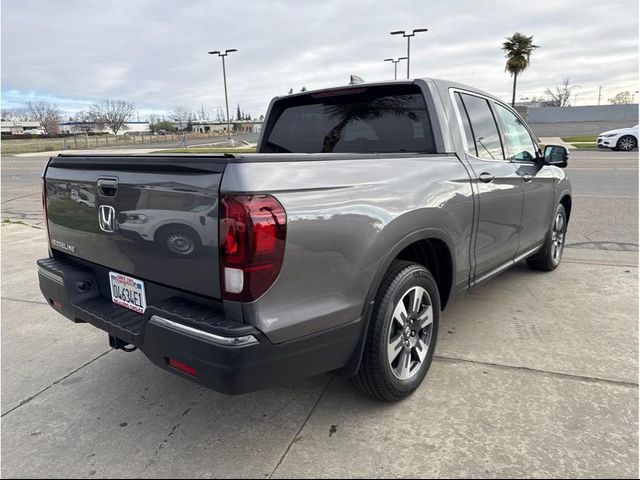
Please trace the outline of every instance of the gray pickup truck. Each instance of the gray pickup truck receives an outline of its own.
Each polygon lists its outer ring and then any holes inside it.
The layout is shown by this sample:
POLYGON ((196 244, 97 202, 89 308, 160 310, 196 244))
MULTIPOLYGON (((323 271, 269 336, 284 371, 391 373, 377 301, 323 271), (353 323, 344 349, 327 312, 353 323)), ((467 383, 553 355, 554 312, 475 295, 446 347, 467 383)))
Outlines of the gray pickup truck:
POLYGON ((40 289, 51 306, 74 322, 87 322, 108 333, 111 347, 128 351, 138 348, 155 364, 220 392, 237 394, 328 371, 351 378, 364 393, 392 402, 410 395, 424 379, 434 355, 441 312, 449 302, 525 258, 532 268, 551 271, 560 263, 572 203, 570 185, 564 173, 568 155, 562 146, 546 146, 542 152, 534 135, 515 111, 499 99, 470 87, 441 80, 419 80, 361 84, 278 97, 271 102, 255 154, 107 156, 64 155, 50 158, 43 174, 43 191, 50 256, 38 261, 40 289))

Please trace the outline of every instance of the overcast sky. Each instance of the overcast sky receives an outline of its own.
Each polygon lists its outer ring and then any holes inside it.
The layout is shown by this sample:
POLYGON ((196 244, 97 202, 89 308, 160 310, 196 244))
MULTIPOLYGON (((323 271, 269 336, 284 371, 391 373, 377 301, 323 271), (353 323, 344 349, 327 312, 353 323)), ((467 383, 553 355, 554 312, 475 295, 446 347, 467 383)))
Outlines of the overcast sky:
MULTIPOLYGON (((248 0, 244 1, 110 0, 2 0, 2 108, 17 106, 33 98, 55 101, 63 111, 79 110, 102 96, 133 101, 143 118, 151 111, 169 111, 178 106, 211 112, 224 105, 221 60, 205 53, 209 50, 237 48, 227 59, 230 105, 234 113, 237 104, 255 116, 264 113, 271 97, 305 86, 309 89, 346 84, 351 73, 370 81, 393 78, 393 64, 383 62, 383 58, 404 56, 407 42, 389 31, 425 27, 429 29, 412 40, 411 77, 429 76, 467 83, 510 100, 511 78, 504 71, 504 57, 500 47, 504 37, 518 31, 531 36, 541 48, 534 52, 529 69, 519 78, 518 97, 542 96, 545 89, 559 84, 565 76, 582 88, 576 90, 578 105, 596 104, 599 86, 603 87, 603 102, 622 90, 638 91, 638 0, 450 0, 376 1, 372 0, 304 1, 248 0)), ((399 74, 405 74, 405 65, 399 64, 399 74)))

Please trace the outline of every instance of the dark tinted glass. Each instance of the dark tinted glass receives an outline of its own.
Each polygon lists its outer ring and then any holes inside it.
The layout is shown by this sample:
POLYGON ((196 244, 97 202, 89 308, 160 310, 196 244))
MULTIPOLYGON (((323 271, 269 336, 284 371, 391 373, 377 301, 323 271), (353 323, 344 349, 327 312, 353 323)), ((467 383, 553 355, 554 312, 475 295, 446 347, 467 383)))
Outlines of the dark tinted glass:
POLYGON ((460 113, 461 120, 462 122, 463 132, 465 136, 468 148, 468 152, 476 156, 478 155, 477 151, 475 147, 475 143, 471 129, 468 116, 464 105, 462 101, 459 93, 455 93, 455 98, 458 110, 460 113))
MULTIPOLYGON (((473 136, 473 146, 477 151, 476 155, 482 159, 504 159, 501 143, 495 119, 489 105, 488 101, 482 98, 466 94, 461 94, 470 122, 473 136)), ((471 149, 470 153, 474 154, 471 149)))
POLYGON ((310 95, 282 100, 275 105, 273 111, 276 121, 269 126, 264 151, 277 153, 294 152, 307 153, 338 152, 353 153, 434 152, 433 139, 427 109, 419 87, 408 85, 387 87, 371 87, 310 95))

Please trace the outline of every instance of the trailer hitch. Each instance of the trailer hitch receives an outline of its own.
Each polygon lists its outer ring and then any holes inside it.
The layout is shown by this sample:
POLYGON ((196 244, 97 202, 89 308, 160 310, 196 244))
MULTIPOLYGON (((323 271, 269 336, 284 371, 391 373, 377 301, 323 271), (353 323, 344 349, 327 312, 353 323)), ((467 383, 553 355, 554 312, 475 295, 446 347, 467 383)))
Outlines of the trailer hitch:
POLYGON ((122 350, 128 353, 137 350, 137 347, 126 342, 114 336, 109 335, 109 344, 112 349, 118 350, 122 350))

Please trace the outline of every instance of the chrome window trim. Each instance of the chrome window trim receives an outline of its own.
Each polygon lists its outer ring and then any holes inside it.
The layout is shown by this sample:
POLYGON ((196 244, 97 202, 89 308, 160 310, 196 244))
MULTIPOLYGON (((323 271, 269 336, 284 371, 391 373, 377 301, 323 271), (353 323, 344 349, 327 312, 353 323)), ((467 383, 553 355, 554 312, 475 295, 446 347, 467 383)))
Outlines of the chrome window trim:
MULTIPOLYGON (((461 132, 464 131, 464 126, 462 120, 461 113, 458 108, 455 98, 455 93, 467 94, 481 98, 490 102, 494 100, 493 98, 467 90, 454 87, 450 87, 449 92, 451 101, 455 110, 458 123, 458 127, 461 132)), ((499 163, 513 163, 509 160, 505 159, 484 159, 477 156, 469 151, 470 149, 465 135, 461 135, 465 151, 466 154, 480 161, 499 163)), ((504 156, 504 145, 502 145, 502 133, 494 115, 494 119, 499 136, 504 156)), ((469 122, 471 125, 471 121, 469 118, 469 122)))

